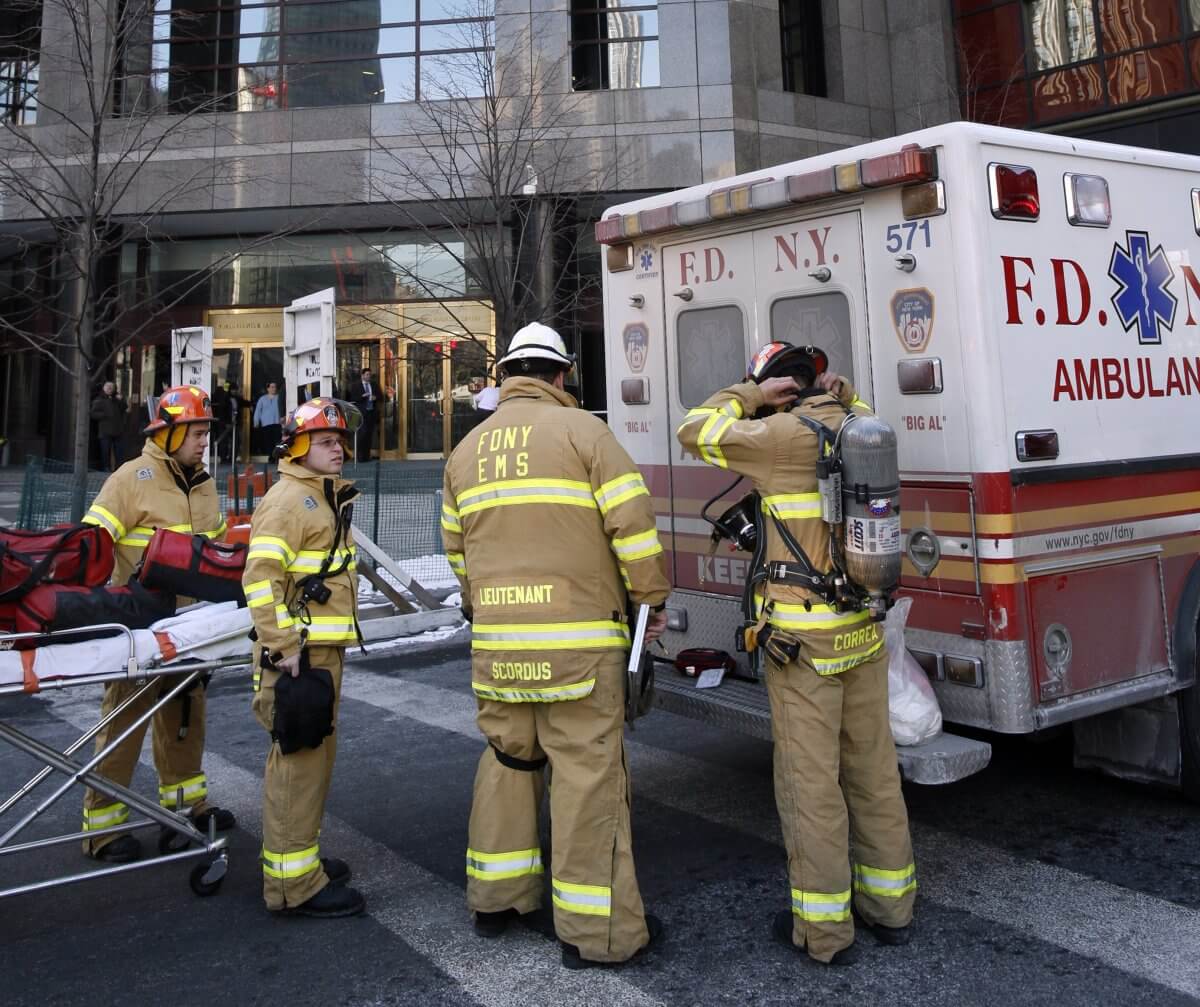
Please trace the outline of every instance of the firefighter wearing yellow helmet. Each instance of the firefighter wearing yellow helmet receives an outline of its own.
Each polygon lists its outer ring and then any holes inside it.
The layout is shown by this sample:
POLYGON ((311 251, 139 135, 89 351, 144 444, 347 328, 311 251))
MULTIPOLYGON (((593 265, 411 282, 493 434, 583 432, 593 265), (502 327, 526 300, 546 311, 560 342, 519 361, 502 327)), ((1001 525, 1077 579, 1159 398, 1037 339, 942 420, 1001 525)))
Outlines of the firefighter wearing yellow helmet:
MULTIPOLYGON (((168 388, 159 399, 156 418, 146 429, 147 439, 140 456, 125 463, 108 478, 82 520, 105 529, 115 541, 115 585, 128 583, 157 527, 217 538, 225 532, 214 481, 203 466, 213 416, 208 393, 191 384, 168 388)), ((162 805, 179 810, 190 808, 195 823, 205 832, 212 817, 219 831, 233 828, 234 814, 208 804, 207 781, 202 765, 205 735, 205 691, 200 685, 167 705, 153 717, 153 749, 162 805)), ((83 852, 99 860, 117 864, 137 860, 142 854, 140 842, 129 833, 109 833, 85 840, 83 852)), ((83 831, 103 831, 122 824, 129 818, 127 806, 89 788, 84 800, 83 831)), ((146 732, 145 724, 99 766, 100 773, 124 787, 130 783, 146 732)), ((96 738, 97 752, 129 727, 158 697, 151 691, 102 728, 96 738)), ((134 682, 106 685, 101 711, 105 717, 138 690, 134 682)), ((190 599, 178 599, 180 606, 190 599)))
POLYGON ((253 710, 258 721, 272 735, 264 775, 262 864, 264 901, 269 911, 325 918, 355 915, 366 907, 361 894, 347 886, 351 870, 343 860, 322 856, 318 837, 336 750, 334 728, 346 646, 357 642, 355 548, 351 527, 353 502, 359 491, 340 475, 352 435, 362 416, 352 404, 319 396, 301 405, 287 418, 277 453, 280 477, 254 511, 243 587, 256 632, 253 710))
POLYGON ((772 341, 753 354, 745 381, 721 390, 690 411, 676 434, 682 447, 704 462, 747 476, 760 496, 766 535, 764 576, 751 575, 759 619, 753 638, 768 654, 766 681, 771 709, 776 797, 788 856, 791 908, 778 911, 771 927, 777 940, 819 962, 836 966, 852 964, 859 957, 851 908, 881 944, 900 945, 908 943, 916 888, 915 865, 888 714, 888 661, 881 631, 867 610, 836 609, 801 575, 791 539, 820 575, 830 570, 830 527, 823 522, 816 469, 821 441, 806 419, 838 432, 851 412, 870 412, 847 380, 829 371, 827 355, 819 348, 772 341))
POLYGON ((623 747, 625 666, 629 644, 626 599, 655 607, 649 638, 666 628, 663 607, 669 590, 649 492, 641 474, 605 424, 581 409, 562 386, 574 360, 556 331, 536 322, 517 331, 499 365, 504 375, 497 410, 459 443, 446 466, 442 523, 446 555, 461 584, 464 610, 473 620, 472 686, 479 705, 478 724, 488 743, 478 765, 466 852, 467 898, 479 935, 498 938, 511 918, 541 906, 545 870, 537 826, 545 764, 553 767, 551 897, 564 966, 571 968, 626 961, 658 937, 662 925, 644 911, 631 852, 629 790, 623 747))

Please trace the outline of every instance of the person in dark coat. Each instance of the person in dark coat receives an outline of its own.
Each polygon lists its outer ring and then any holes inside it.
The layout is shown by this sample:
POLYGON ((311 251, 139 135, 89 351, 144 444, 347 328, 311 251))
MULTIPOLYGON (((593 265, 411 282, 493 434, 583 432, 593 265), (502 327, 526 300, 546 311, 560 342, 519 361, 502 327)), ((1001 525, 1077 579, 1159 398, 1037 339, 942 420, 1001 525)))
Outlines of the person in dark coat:
POLYGON ((122 441, 125 425, 125 402, 117 395, 114 383, 108 380, 102 385, 100 393, 93 399, 90 409, 91 419, 96 423, 101 468, 105 471, 113 471, 124 462, 124 451, 122 441))
POLYGON ((356 452, 358 460, 367 461, 371 458, 372 442, 379 414, 383 407, 383 402, 378 384, 373 381, 371 368, 362 368, 360 380, 352 384, 350 399, 359 409, 363 417, 363 423, 357 434, 356 452))

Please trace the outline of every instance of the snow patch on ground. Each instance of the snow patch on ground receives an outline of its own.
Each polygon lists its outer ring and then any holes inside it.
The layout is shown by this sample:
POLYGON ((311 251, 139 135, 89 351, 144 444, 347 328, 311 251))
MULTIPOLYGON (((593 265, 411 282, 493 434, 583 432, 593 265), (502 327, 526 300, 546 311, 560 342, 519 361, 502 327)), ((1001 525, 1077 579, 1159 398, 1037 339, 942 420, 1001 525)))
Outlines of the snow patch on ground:
POLYGON ((358 647, 347 648, 347 656, 374 655, 386 651, 425 646, 429 644, 447 640, 462 632, 468 625, 465 620, 452 625, 439 627, 415 635, 400 637, 390 640, 370 643, 366 649, 358 647))

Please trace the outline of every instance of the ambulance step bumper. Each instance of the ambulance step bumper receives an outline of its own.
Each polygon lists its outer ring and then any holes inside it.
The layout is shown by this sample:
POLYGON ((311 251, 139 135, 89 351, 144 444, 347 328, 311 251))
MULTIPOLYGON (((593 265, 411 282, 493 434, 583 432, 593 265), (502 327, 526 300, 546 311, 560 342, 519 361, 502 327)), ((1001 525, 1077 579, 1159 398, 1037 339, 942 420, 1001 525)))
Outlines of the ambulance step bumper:
MULTIPOLYGON (((771 739, 769 703, 765 684, 728 678, 718 688, 697 690, 693 679, 675 674, 661 666, 655 672, 655 703, 659 708, 716 726, 767 740, 771 739)), ((921 745, 897 747, 900 771, 903 779, 920 784, 941 784, 955 782, 984 769, 990 761, 991 747, 988 743, 950 734, 943 733, 921 745)))

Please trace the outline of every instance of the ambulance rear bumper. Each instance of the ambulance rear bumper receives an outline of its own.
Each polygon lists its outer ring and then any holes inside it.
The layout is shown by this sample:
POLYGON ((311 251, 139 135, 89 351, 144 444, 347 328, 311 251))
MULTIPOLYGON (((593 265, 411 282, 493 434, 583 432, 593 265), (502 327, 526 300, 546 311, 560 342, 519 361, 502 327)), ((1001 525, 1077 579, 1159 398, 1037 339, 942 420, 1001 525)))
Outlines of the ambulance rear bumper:
MULTIPOLYGON (((655 678, 655 704, 662 709, 713 725, 767 740, 771 739, 770 713, 766 687, 761 683, 726 678, 716 689, 696 690, 695 680, 678 675, 661 665, 655 678)), ((921 745, 897 747, 897 755, 902 778, 918 784, 941 784, 957 781, 984 769, 990 761, 991 746, 985 742, 944 733, 921 745)))

